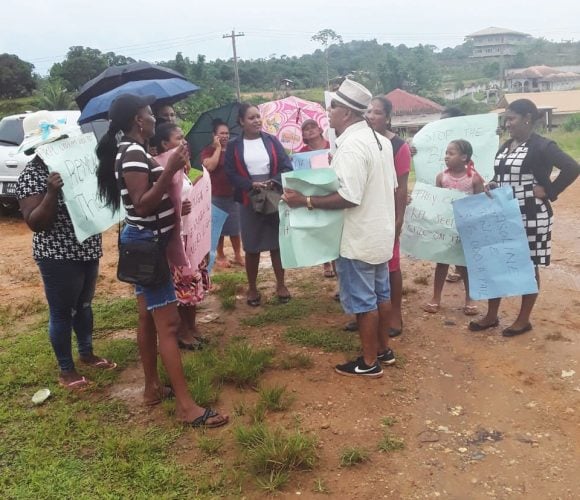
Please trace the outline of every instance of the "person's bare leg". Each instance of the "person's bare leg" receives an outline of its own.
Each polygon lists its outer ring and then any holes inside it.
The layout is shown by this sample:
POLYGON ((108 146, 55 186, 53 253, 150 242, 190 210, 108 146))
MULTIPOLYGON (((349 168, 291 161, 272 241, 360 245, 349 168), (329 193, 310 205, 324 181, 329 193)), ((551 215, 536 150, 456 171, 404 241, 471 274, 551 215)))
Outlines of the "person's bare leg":
MULTIPOLYGON (((389 318, 389 324, 387 328, 387 334, 391 327, 392 329, 401 330, 403 322, 402 317, 402 306, 403 284, 402 274, 401 270, 389 272, 389 276, 391 295, 391 303, 389 318)), ((380 307, 379 312, 380 314, 380 307)))
POLYGON ((437 263, 435 268, 434 285, 434 289, 433 296, 430 302, 424 306, 424 309, 429 312, 436 312, 440 305, 441 301, 442 291, 448 271, 449 265, 445 264, 437 263))
POLYGON ((278 297, 289 297, 290 293, 285 284, 285 274, 284 270, 282 266, 280 253, 279 249, 270 251, 271 260, 276 280, 276 289, 278 297))
POLYGON ((364 363, 371 367, 377 363, 377 354, 379 346, 378 334, 379 322, 379 314, 378 310, 375 310, 364 313, 357 314, 357 320, 360 339, 362 347, 364 363))
POLYGON ((501 303, 501 298, 493 299, 488 300, 488 309, 486 315, 481 319, 474 322, 481 327, 488 327, 493 324, 497 321, 498 317, 499 308, 501 303))
POLYGON ((258 298, 259 294, 257 287, 257 280, 260 257, 260 253, 250 253, 246 252, 245 265, 248 282, 247 300, 253 300, 258 298))
POLYGON ((137 339, 139 351, 144 373, 145 385, 143 397, 145 402, 155 401, 162 397, 163 389, 159 378, 157 366, 157 338, 155 326, 151 313, 147 310, 144 296, 140 294, 137 298, 139 315, 138 322, 137 339))
POLYGON ((220 267, 229 267, 229 263, 228 262, 226 256, 224 252, 224 236, 220 236, 217 247, 216 252, 216 264, 220 267))
POLYGON ((180 306, 177 308, 180 316, 180 326, 178 334, 178 339, 185 344, 192 344, 196 342, 195 335, 196 337, 196 329, 195 324, 196 310, 195 306, 190 305, 186 306, 180 306))
MULTIPOLYGON (((152 313, 159 339, 159 352, 166 371, 170 380, 176 400, 176 416, 177 420, 185 422, 190 422, 203 414, 205 410, 194 402, 189 391, 183 370, 180 352, 177 343, 177 334, 180 319, 176 303, 172 303, 165 306, 154 309, 152 313)), ((208 424, 219 421, 227 416, 217 416, 208 420, 208 424)))
POLYGON ((381 353, 388 349, 389 336, 392 314, 392 303, 389 301, 385 301, 378 304, 378 328, 377 332, 378 344, 378 349, 377 353, 381 353))
MULTIPOLYGON (((528 294, 523 296, 522 297, 521 306, 519 314, 516 320, 509 328, 515 330, 519 330, 526 327, 530 322, 530 317, 537 299, 538 294, 528 294)), ((540 285, 539 268, 536 266, 535 271, 536 279, 539 290, 540 285)))
POLYGON ((230 240, 234 251, 234 260, 237 264, 241 266, 245 266, 245 261, 244 257, 241 252, 241 238, 238 234, 234 236, 230 236, 230 240))
POLYGON ((469 285, 468 272, 466 266, 456 266, 456 271, 461 277, 464 283, 465 293, 465 300, 464 313, 467 315, 475 315, 478 313, 477 308, 473 303, 470 296, 469 289, 469 285))

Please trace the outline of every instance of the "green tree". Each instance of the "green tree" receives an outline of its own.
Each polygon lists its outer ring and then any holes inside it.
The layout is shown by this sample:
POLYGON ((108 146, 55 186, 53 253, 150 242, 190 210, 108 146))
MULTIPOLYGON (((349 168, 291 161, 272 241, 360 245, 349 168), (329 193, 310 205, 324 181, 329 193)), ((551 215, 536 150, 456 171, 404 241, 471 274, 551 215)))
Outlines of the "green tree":
POLYGON ((77 91, 82 85, 102 72, 108 67, 108 58, 98 50, 87 47, 75 46, 70 48, 64 61, 60 63, 55 63, 50 70, 50 77, 62 80, 62 81, 68 91, 77 91))
POLYGON ((37 85, 33 74, 33 65, 20 59, 18 56, 5 53, 0 55, 0 97, 5 98, 12 98, 30 95, 37 85))
POLYGON ((387 93, 397 88, 403 88, 405 85, 405 73, 401 59, 395 54, 391 52, 388 52, 383 62, 379 64, 378 71, 378 77, 381 83, 384 92, 387 93))
POLYGON ((66 89, 62 81, 58 79, 47 79, 41 86, 40 95, 38 99, 37 105, 39 109, 54 110, 67 110, 76 107, 72 94, 68 91, 66 89))
POLYGON ((338 34, 332 29, 323 29, 311 37, 311 41, 319 42, 323 46, 324 52, 325 65, 326 73, 326 85, 328 89, 330 87, 329 70, 328 52, 329 44, 332 42, 337 42, 342 44, 342 36, 338 34))

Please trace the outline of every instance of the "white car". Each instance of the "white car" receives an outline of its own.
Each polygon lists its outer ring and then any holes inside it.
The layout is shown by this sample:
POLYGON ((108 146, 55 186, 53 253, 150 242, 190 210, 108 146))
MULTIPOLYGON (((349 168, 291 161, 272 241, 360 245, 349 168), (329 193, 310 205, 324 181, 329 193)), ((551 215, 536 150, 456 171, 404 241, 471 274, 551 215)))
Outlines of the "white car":
MULTIPOLYGON (((26 165, 33 157, 21 153, 16 153, 24 138, 24 133, 22 123, 27 113, 23 113, 4 117, 0 122, 0 208, 9 211, 17 206, 16 191, 17 180, 26 165)), ((94 132, 98 140, 106 131, 108 126, 107 120, 97 120, 81 127, 84 132, 94 132)), ((81 111, 52 111, 56 121, 63 120, 68 124, 77 123, 81 111)))

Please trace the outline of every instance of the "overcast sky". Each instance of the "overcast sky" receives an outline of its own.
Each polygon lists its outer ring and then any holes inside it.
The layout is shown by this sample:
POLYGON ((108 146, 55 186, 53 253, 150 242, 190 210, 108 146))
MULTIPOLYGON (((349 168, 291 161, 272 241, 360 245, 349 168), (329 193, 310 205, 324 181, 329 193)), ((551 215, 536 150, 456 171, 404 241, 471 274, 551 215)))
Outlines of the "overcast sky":
POLYGON ((173 58, 178 51, 191 58, 203 53, 210 60, 218 58, 227 59, 232 56, 231 40, 221 36, 234 28, 246 35, 238 40, 238 55, 242 58, 266 58, 274 54, 292 56, 311 52, 319 46, 310 40, 311 35, 324 28, 331 28, 343 36, 344 41, 376 38, 380 42, 413 46, 421 43, 434 45, 440 48, 461 44, 466 34, 491 26, 504 27, 557 41, 580 39, 580 0, 525 1, 521 0, 443 0, 438 2, 434 0, 354 0, 348 1, 292 0, 282 1, 140 0, 1 0, 0 53, 8 52, 34 64, 38 73, 45 75, 53 63, 62 60, 70 46, 82 45, 154 62, 173 58))

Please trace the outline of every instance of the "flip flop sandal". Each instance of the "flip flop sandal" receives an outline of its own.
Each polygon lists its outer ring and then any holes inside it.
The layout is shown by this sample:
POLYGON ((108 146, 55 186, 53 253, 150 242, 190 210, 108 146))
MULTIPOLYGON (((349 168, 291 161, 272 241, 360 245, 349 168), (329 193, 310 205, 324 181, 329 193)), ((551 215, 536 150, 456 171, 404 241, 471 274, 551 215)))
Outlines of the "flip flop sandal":
POLYGON ((222 419, 212 423, 206 423, 211 418, 216 417, 221 415, 212 409, 210 408, 205 408, 204 414, 190 422, 184 422, 184 425, 194 428, 202 428, 200 427, 209 428, 213 428, 220 427, 228 423, 228 419, 222 416, 222 418, 222 419))
POLYGON ((428 303, 424 305, 423 305, 422 309, 426 312, 433 314, 438 312, 439 310, 439 305, 437 304, 432 303, 428 303))
POLYGON ((256 298, 252 299, 248 298, 246 302, 247 304, 248 305, 252 307, 257 307, 261 305, 261 295, 258 295, 256 298))
POLYGON ((144 405, 148 407, 150 407, 155 406, 159 404, 164 400, 170 399, 174 397, 174 393, 171 387, 169 386, 165 386, 161 388, 163 393, 160 398, 152 400, 146 401, 144 401, 144 405))
POLYGON ((97 368, 105 370, 112 370, 116 368, 118 363, 112 362, 104 358, 102 358, 97 362, 90 362, 88 363, 81 360, 82 363, 86 365, 95 368, 97 368))
POLYGON ((286 304, 291 301, 291 297, 290 295, 286 296, 282 296, 278 295, 277 297, 278 299, 278 303, 281 304, 286 304))
POLYGON ((80 379, 67 383, 59 379, 59 386, 72 391, 80 391, 85 389, 90 383, 83 375, 80 379))
POLYGON ((204 344, 210 344, 210 340, 206 337, 200 336, 194 336, 194 339, 198 341, 199 343, 204 344))
POLYGON ((446 278, 446 281, 449 282, 453 283, 458 282, 462 280, 461 275, 456 273, 449 273, 446 278))
POLYGON ((532 330, 533 326, 529 323, 523 327, 519 329, 507 328, 502 331, 502 336, 507 337, 512 337, 526 333, 532 330))
POLYGON ((203 349, 203 346, 201 342, 197 341, 198 342, 188 343, 184 342, 178 339, 178 347, 181 349, 191 351, 198 351, 203 349))
POLYGON ((475 321, 471 321, 468 326, 469 331, 477 332, 482 331, 499 326, 499 318, 495 318, 497 319, 492 323, 488 325, 482 325, 479 323, 475 321))
POLYGON ((324 277, 327 278, 333 278, 337 275, 336 274, 333 270, 325 270, 324 273, 324 277))
POLYGON ((477 307, 477 306, 470 305, 472 306, 464 306, 463 311, 464 315, 469 316, 474 316, 478 314, 480 312, 479 311, 477 307))

